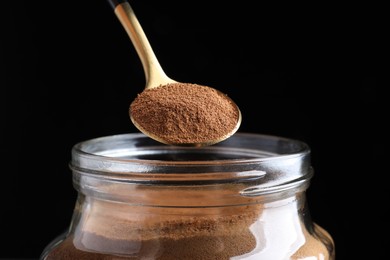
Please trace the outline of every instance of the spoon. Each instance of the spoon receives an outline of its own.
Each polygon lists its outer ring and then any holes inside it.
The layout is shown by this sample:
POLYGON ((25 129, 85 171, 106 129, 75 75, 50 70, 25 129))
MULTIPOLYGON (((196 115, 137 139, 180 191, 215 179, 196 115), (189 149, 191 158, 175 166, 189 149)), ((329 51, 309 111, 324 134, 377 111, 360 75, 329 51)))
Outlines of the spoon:
MULTIPOLYGON (((174 80, 167 76, 158 61, 146 36, 132 8, 127 0, 107 0, 113 9, 115 14, 130 38, 135 48, 143 66, 143 69, 145 74, 146 84, 142 94, 146 91, 160 87, 178 84, 182 87, 192 86, 197 84, 184 83, 174 80)), ((197 138, 182 140, 178 138, 169 138, 165 135, 151 131, 142 125, 141 122, 137 121, 135 116, 130 113, 130 119, 137 128, 146 135, 164 144, 192 146, 206 146, 218 143, 226 139, 235 133, 238 129, 241 123, 242 118, 241 113, 237 105, 228 96, 217 90, 206 86, 201 86, 214 90, 214 92, 218 93, 219 98, 223 98, 223 102, 227 102, 235 112, 235 120, 233 127, 229 127, 228 132, 223 131, 219 134, 212 135, 211 139, 197 138)), ((230 117, 226 119, 232 120, 230 117)), ((198 98, 194 96, 193 98, 198 98)))

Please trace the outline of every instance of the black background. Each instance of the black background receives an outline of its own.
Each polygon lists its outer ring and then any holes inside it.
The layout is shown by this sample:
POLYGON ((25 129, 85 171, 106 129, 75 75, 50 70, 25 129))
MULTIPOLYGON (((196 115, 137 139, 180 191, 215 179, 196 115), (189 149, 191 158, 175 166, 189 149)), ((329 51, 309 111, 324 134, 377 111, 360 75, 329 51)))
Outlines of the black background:
MULTIPOLYGON (((304 140, 311 148, 315 176, 308 191, 309 206, 313 220, 329 231, 335 240, 337 259, 378 259, 388 251, 389 218, 386 212, 389 208, 388 170, 385 155, 388 132, 384 130, 388 117, 383 80, 389 64, 386 55, 387 15, 383 6, 353 3, 349 5, 322 3, 284 3, 266 4, 256 1, 223 2, 199 1, 131 1, 132 6, 165 72, 173 79, 210 86, 219 89, 234 99, 242 111, 243 121, 239 131, 277 135, 304 140)), ((77 142, 95 137, 128 132, 137 132, 128 117, 128 106, 146 84, 141 63, 127 35, 105 0, 83 1, 1 1, 0 70, 1 125, 0 216, 1 229, 0 258, 37 258, 45 246, 69 225, 76 196, 68 167, 71 147, 77 142)))

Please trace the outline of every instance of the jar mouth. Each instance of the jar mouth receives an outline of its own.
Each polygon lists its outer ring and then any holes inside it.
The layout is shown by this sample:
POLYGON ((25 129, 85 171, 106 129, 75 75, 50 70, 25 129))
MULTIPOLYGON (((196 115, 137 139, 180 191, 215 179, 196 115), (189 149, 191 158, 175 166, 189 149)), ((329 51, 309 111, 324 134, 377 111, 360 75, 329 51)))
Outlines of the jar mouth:
POLYGON ((260 180, 265 185, 275 185, 292 181, 310 173, 310 150, 307 144, 301 141, 276 136, 237 132, 226 140, 215 145, 203 147, 193 147, 171 146, 157 142, 141 133, 129 133, 96 138, 78 143, 72 149, 72 158, 70 166, 74 173, 110 180, 139 183, 141 182, 157 184, 198 184, 236 182, 260 180))

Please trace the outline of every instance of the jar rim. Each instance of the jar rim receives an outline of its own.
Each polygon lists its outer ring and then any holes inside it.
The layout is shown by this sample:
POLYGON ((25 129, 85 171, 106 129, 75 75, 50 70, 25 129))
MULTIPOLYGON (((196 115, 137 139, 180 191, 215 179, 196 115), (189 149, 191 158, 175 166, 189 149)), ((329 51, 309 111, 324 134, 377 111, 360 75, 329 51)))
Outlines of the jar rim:
POLYGON ((129 133, 100 137, 80 142, 73 146, 70 167, 74 173, 118 181, 155 183, 162 184, 204 183, 229 182, 261 180, 266 186, 273 186, 297 180, 310 173, 310 149, 307 144, 299 140, 276 136, 252 133, 237 132, 226 140, 212 146, 200 147, 171 146, 157 142, 141 133, 129 133))

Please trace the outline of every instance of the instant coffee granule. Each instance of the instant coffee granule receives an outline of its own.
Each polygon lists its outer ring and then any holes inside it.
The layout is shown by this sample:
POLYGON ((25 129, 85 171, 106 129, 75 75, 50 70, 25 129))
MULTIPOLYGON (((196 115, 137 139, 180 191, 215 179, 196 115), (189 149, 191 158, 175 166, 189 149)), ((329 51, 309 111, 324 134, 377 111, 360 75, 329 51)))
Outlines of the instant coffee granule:
POLYGON ((147 89, 140 93, 131 104, 129 110, 130 115, 138 124, 142 128, 152 135, 162 138, 172 144, 203 143, 212 140, 218 140, 232 133, 237 126, 239 118, 239 110, 232 100, 222 93, 213 88, 197 84, 181 83, 173 83, 153 88, 147 89))
MULTIPOLYGON (((186 221, 182 221, 178 220, 169 222, 163 222, 159 225, 155 224, 155 226, 150 229, 137 230, 135 223, 125 223, 129 229, 125 228, 114 236, 108 234, 100 235, 96 232, 89 232, 83 231, 82 235, 79 239, 75 240, 71 237, 56 250, 56 248, 46 260, 59 259, 93 259, 97 260, 104 259, 121 259, 157 259, 161 260, 184 259, 191 259, 196 260, 207 259, 226 260, 232 257, 248 253, 254 249, 256 245, 255 239, 248 229, 237 230, 230 232, 222 230, 229 223, 217 223, 223 219, 199 219, 193 218, 186 221), (133 238, 128 238, 120 237, 120 235, 129 236, 133 233, 133 238), (128 252, 134 252, 133 256, 128 252)), ((236 221, 240 221, 238 215, 236 220, 230 219, 230 226, 234 226, 236 221)), ((109 226, 111 228, 115 229, 115 227, 109 226)))
POLYGON ((88 215, 88 219, 82 227, 75 232, 75 237, 70 237, 57 248, 55 248, 45 260, 74 259, 97 260, 114 259, 157 259, 161 260, 184 259, 200 260, 205 259, 225 259, 251 252, 256 246, 256 241, 249 227, 255 220, 257 214, 252 210, 246 211, 246 207, 241 209, 239 214, 230 215, 218 214, 219 209, 212 210, 211 215, 204 216, 196 214, 196 209, 182 209, 175 210, 175 214, 153 214, 153 209, 147 209, 141 214, 136 209, 132 210, 123 205, 123 211, 118 209, 121 205, 114 206, 104 202, 97 202, 93 207, 93 211, 88 215), (111 213, 115 207, 115 215, 111 213))
MULTIPOLYGON (((289 220, 273 222, 278 216, 268 212, 265 220, 262 216, 264 210, 261 205, 252 205, 224 208, 211 208, 207 210, 207 214, 200 214, 196 208, 181 208, 175 209, 151 208, 146 207, 141 209, 136 206, 121 205, 98 200, 91 204, 91 210, 80 220, 80 224, 73 236, 68 237, 65 241, 52 251, 45 260, 80 259, 91 260, 153 259, 160 260, 186 259, 193 260, 227 260, 236 257, 243 259, 264 250, 267 256, 281 255, 285 256, 292 255, 289 259, 296 260, 311 257, 317 257, 316 259, 329 259, 329 254, 325 245, 307 230, 303 228, 299 243, 286 248, 285 238, 300 232, 296 230, 291 230, 291 226, 285 230, 280 230, 289 220), (273 247, 280 247, 280 249, 268 248, 267 233, 255 231, 257 225, 263 225, 263 220, 270 229, 280 231, 278 242, 273 240, 273 247), (289 236, 285 232, 292 232, 289 236)), ((293 203, 287 207, 295 208, 293 203)), ((286 259, 278 257, 269 259, 286 259)))

